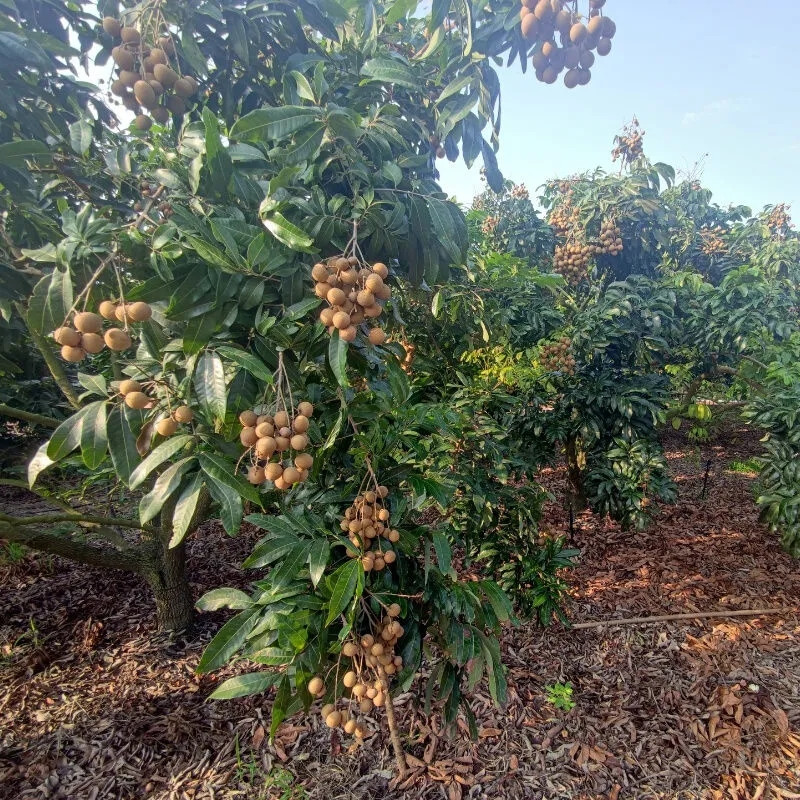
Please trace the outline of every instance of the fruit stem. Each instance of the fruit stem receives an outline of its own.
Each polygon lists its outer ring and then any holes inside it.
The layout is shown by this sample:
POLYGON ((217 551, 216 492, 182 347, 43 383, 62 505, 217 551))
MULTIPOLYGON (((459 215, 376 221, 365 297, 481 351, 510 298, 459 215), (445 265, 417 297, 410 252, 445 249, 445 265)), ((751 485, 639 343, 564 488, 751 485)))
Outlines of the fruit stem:
POLYGON ((389 688, 387 675, 382 665, 378 665, 378 672, 384 694, 386 699, 385 708, 390 737, 394 752, 398 770, 399 777, 402 779, 406 777, 408 770, 404 752, 400 738, 399 731, 394 713, 393 700, 389 688))

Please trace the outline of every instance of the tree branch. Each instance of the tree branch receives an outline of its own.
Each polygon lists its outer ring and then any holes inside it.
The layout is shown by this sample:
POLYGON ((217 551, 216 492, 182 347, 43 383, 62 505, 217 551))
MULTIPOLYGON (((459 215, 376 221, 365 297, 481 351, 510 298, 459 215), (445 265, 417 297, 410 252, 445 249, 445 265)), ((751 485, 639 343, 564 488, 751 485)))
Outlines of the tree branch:
POLYGON ((11 407, 0 402, 0 416, 4 416, 25 421, 34 424, 54 429, 61 423, 53 418, 11 407))
POLYGON ((41 525, 69 521, 86 523, 114 527, 119 527, 146 531, 152 533, 159 533, 158 529, 145 525, 141 525, 135 521, 124 518, 87 515, 76 512, 65 512, 59 513, 44 514, 25 517, 15 517, 0 513, 0 522, 10 526, 26 527, 32 525, 41 525))

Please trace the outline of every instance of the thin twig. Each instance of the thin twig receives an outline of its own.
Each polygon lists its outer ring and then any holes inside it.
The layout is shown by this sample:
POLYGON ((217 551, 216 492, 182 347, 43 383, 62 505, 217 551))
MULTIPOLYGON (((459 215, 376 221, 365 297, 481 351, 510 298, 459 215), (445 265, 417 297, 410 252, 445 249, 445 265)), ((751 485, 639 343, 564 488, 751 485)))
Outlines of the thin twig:
POLYGON ((780 608, 743 610, 719 611, 675 614, 645 617, 614 619, 590 622, 578 623, 571 625, 571 629, 584 629, 597 628, 605 626, 615 626, 641 624, 650 624, 667 621, 715 618, 738 617, 782 614, 788 612, 798 610, 790 606, 780 608))

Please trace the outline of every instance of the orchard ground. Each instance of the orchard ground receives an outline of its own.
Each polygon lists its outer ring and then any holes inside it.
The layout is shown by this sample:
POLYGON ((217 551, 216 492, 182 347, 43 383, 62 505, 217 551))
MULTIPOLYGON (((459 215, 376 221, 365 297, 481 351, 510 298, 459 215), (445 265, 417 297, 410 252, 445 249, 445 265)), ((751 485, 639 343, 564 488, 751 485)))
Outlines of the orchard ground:
MULTIPOLYGON (((194 800, 352 798, 686 798, 758 800, 800 798, 800 571, 757 518, 747 460, 760 451, 755 431, 730 429, 712 444, 697 446, 670 432, 664 444, 680 492, 677 504, 663 508, 646 532, 627 531, 588 512, 576 520, 574 543, 582 550, 579 566, 567 576, 572 588, 568 612, 573 623, 644 616, 760 608, 788 608, 782 613, 749 617, 702 619, 574 630, 525 624, 505 630, 502 652, 509 669, 509 704, 500 711, 481 690, 472 700, 480 731, 475 743, 464 729, 448 738, 435 715, 426 720, 413 693, 396 699, 412 775, 398 784, 386 731, 373 727, 364 745, 354 748, 323 726, 318 715, 292 717, 281 726, 274 744, 268 741, 270 697, 221 702, 205 700, 217 682, 235 671, 200 677, 194 671, 205 644, 226 618, 226 612, 204 614, 190 637, 156 635, 150 594, 137 579, 43 556, 7 557, 0 569, 0 795, 4 800, 140 798, 194 800), (575 709, 559 711, 547 699, 547 686, 571 683, 575 709), (703 498, 705 465, 710 458, 711 470, 703 498)), ((245 587, 253 576, 238 569, 258 535, 247 527, 232 540, 212 521, 192 539, 190 557, 194 594, 225 584, 245 587)), ((545 470, 540 478, 556 497, 545 510, 544 532, 566 532, 563 470, 545 470)), ((0 507, 20 513, 29 495, 5 488, 0 507)))

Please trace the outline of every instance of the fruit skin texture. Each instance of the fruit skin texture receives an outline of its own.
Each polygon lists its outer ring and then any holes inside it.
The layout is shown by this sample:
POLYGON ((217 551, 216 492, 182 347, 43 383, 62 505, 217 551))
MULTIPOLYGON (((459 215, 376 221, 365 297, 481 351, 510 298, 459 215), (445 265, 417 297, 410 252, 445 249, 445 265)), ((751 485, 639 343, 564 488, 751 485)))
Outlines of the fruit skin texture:
POLYGON ((242 412, 239 416, 239 422, 245 427, 256 427, 258 416, 252 411, 248 410, 242 412))
POLYGON ((113 351, 120 352, 131 348, 132 340, 128 333, 118 328, 111 328, 104 334, 104 340, 107 346, 113 351))
POLYGON ((114 38, 119 38, 121 30, 121 25, 119 21, 112 17, 108 16, 103 18, 102 23, 103 30, 108 34, 114 38))
POLYGON ((148 131, 152 125, 152 121, 151 118, 143 114, 138 114, 134 121, 134 124, 137 130, 144 132, 148 131))
POLYGON ((123 42, 130 44, 138 44, 141 38, 139 32, 135 28, 129 27, 122 27, 120 33, 123 42))
POLYGON ((369 333, 368 338, 371 344, 377 346, 382 345, 386 340, 386 335, 383 329, 379 327, 376 327, 371 329, 369 333))
POLYGON ((174 419, 167 417, 160 420, 156 425, 156 429, 159 434, 166 437, 174 434, 179 424, 174 419))
POLYGON ((85 352, 81 347, 77 347, 66 345, 61 347, 61 357, 66 361, 73 363, 77 363, 85 358, 85 352))
POLYGON ((124 396, 132 392, 141 392, 141 386, 139 382, 131 379, 127 379, 120 382, 119 389, 119 394, 124 396))
POLYGON ((172 416, 178 423, 188 423, 192 421, 194 416, 192 409, 186 405, 182 405, 175 409, 172 416))
POLYGON ((105 343, 102 336, 97 333, 84 333, 81 338, 81 346, 88 354, 96 354, 102 351, 105 347, 105 343))
POLYGON ((116 303, 109 300, 105 300, 100 303, 98 310, 100 315, 107 320, 116 320, 116 303))
POLYGON ((73 322, 76 329, 82 333, 99 333, 102 329, 102 318, 97 314, 90 312, 83 312, 75 315, 73 322))
POLYGON ((314 676, 309 682, 308 685, 308 689, 311 694, 316 695, 325 690, 324 681, 318 676, 314 676))
POLYGON ((54 332, 53 337, 56 342, 61 345, 75 348, 79 347, 81 341, 81 337, 79 332, 70 327, 66 326, 58 328, 54 332))
POLYGON ((133 391, 135 392, 130 392, 125 395, 125 404, 132 409, 144 409, 150 402, 150 397, 139 391, 133 391))
POLYGON ((140 322, 150 319, 152 315, 152 309, 146 302, 139 301, 127 306, 126 313, 129 319, 136 322, 140 322))
POLYGON ((299 414, 309 418, 313 415, 314 407, 310 402, 304 401, 298 405, 297 410, 299 414))

